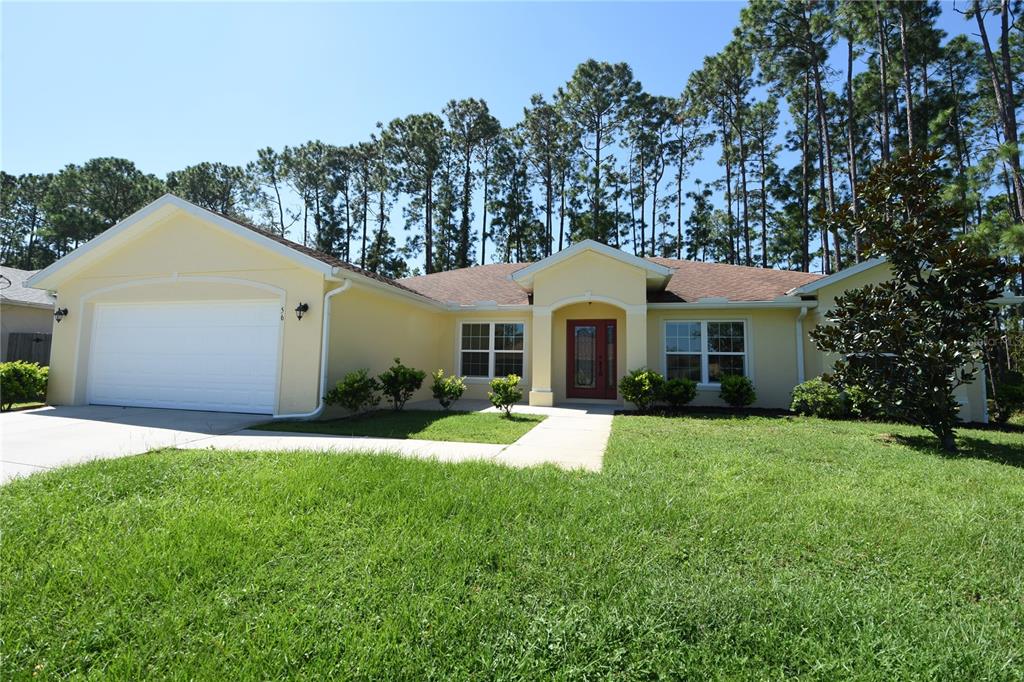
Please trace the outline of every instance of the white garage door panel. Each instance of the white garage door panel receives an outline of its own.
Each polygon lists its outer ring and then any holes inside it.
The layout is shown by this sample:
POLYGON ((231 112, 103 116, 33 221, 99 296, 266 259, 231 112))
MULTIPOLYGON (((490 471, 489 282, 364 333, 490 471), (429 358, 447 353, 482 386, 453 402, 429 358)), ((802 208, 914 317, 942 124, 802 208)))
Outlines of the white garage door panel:
POLYGON ((280 323, 280 304, 276 301, 241 301, 208 303, 161 303, 141 305, 96 305, 88 383, 89 403, 102 404, 258 413, 272 413, 275 407, 280 323))

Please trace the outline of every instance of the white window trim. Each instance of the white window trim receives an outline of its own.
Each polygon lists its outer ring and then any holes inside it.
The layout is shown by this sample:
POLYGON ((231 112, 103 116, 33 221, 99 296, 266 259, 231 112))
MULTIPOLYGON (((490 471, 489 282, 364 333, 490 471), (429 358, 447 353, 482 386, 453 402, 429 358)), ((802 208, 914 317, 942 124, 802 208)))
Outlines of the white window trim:
MULTIPOLYGON (((720 390, 720 382, 710 382, 708 355, 709 357, 707 327, 709 323, 742 323, 744 331, 744 352, 732 352, 710 353, 716 355, 735 355, 744 357, 744 376, 753 381, 751 325, 751 318, 741 317, 742 318, 675 319, 664 319, 662 326, 661 353, 661 368, 663 376, 667 376, 667 360, 669 353, 667 349, 667 330, 669 324, 699 323, 701 327, 701 350, 699 354, 700 359, 701 381, 697 383, 697 388, 703 390, 720 390)), ((671 353, 685 355, 699 355, 694 352, 671 353)))
MULTIPOLYGON (((529 369, 529 338, 530 330, 527 321, 520 319, 461 319, 456 321, 455 340, 455 362, 456 372, 459 376, 463 376, 467 384, 487 384, 494 378, 495 358, 496 352, 519 352, 521 351, 496 351, 494 342, 495 326, 501 324, 516 324, 523 325, 524 330, 523 334, 524 338, 522 351, 523 359, 523 368, 521 380, 521 385, 527 380, 529 369), (488 370, 488 377, 470 376, 465 376, 462 370, 462 327, 467 324, 485 324, 489 326, 488 370)), ((468 352, 485 352, 483 351, 464 351, 468 352)))

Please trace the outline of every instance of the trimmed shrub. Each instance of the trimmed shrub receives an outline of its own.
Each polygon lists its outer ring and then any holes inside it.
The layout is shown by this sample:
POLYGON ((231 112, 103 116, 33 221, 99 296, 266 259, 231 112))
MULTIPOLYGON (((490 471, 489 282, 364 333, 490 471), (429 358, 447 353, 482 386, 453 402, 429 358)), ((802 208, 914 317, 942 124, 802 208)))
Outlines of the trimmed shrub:
POLYGON ((666 380, 663 385, 661 397, 670 407, 677 409, 689 403, 696 397, 697 387, 696 382, 687 378, 677 378, 666 380))
POLYGON ((415 392, 421 388, 426 375, 424 371, 408 367, 401 363, 400 358, 396 357, 392 366, 378 376, 382 391, 391 404, 395 411, 400 411, 415 392))
POLYGON ((665 382, 664 378, 660 373, 647 369, 636 369, 623 377, 619 384, 619 391, 625 400, 634 404, 642 412, 647 412, 654 403, 662 397, 662 392, 665 382))
POLYGON ((721 378, 720 391, 719 397, 731 406, 736 407, 745 407, 750 405, 756 400, 756 392, 749 378, 741 375, 726 375, 721 378))
POLYGON ((36 363, 29 363, 24 361, 0 362, 0 407, 4 411, 10 410, 14 404, 21 403, 43 401, 45 397, 48 375, 48 367, 43 367, 36 363))
POLYGON ((339 405, 353 412, 357 412, 377 406, 381 399, 378 394, 381 388, 380 384, 377 379, 369 376, 367 369, 360 369, 347 373, 327 394, 324 399, 328 405, 339 405))
POLYGON ((519 386, 520 380, 520 376, 513 374, 503 377, 497 377, 491 380, 490 385, 491 391, 487 394, 492 405, 504 411, 506 418, 511 416, 512 406, 521 401, 523 396, 522 388, 519 386))
POLYGON ((1019 372, 1010 371, 1006 373, 996 386, 994 391, 995 405, 994 419, 997 423, 1004 424, 1018 411, 1024 410, 1024 376, 1019 372))
POLYGON ((883 406, 877 401, 870 397, 866 390, 859 386, 853 385, 845 388, 843 392, 846 400, 847 409, 850 415, 859 419, 869 420, 880 419, 885 413, 883 406))
POLYGON ((795 387, 792 394, 791 410, 799 414, 833 419, 842 417, 847 412, 844 397, 837 388, 820 377, 816 377, 800 384, 795 387))
POLYGON ((432 387, 432 393, 434 398, 438 400, 444 410, 448 410, 457 401, 461 398, 464 393, 466 387, 464 378, 456 375, 450 375, 446 376, 443 369, 439 369, 431 375, 433 380, 432 387))

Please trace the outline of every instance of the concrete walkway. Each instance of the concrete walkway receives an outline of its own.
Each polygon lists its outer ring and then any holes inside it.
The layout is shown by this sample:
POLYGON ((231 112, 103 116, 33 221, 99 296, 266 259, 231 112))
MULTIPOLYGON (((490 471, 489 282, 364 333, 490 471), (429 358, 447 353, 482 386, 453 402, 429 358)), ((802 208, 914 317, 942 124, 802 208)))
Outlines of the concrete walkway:
MULTIPOLYGON (((573 405, 552 408, 516 406, 513 411, 519 414, 544 414, 547 418, 510 446, 475 443, 302 434, 259 430, 242 430, 232 434, 218 435, 189 442, 189 448, 212 448, 220 450, 251 450, 391 453, 406 457, 430 459, 447 462, 472 461, 489 461, 515 467, 527 467, 550 463, 563 468, 600 471, 604 452, 610 433, 614 406, 573 405)), ((496 412, 495 408, 481 401, 465 401, 457 404, 458 410, 496 412)), ((437 410, 436 402, 425 401, 408 405, 407 409, 437 410)))
MULTIPOLYGON (((264 416, 154 409, 92 406, 46 408, 0 415, 0 483, 35 472, 96 459, 121 457, 166 447, 235 450, 265 450, 347 452, 360 451, 393 453, 404 456, 450 462, 483 460, 521 468, 549 463, 567 469, 600 470, 615 407, 607 405, 569 405, 552 408, 515 406, 515 414, 543 414, 548 418, 511 445, 315 435, 251 430, 247 427, 266 421, 264 416)), ((486 401, 463 401, 456 404, 459 410, 496 412, 486 401)), ((407 409, 438 410, 435 400, 408 404, 407 409)))

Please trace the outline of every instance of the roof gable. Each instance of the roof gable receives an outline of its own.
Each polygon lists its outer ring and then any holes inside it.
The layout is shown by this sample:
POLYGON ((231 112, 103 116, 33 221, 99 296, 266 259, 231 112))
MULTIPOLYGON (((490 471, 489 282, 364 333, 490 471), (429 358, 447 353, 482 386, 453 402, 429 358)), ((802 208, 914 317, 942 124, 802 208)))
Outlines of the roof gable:
POLYGON ((589 239, 576 243, 571 246, 515 272, 511 276, 512 280, 527 289, 532 288, 533 278, 537 273, 558 265, 584 252, 591 251, 645 271, 648 281, 661 286, 672 274, 671 269, 648 260, 627 253, 621 250, 589 239))
POLYGON ((26 286, 44 289, 55 289, 63 282, 89 265, 96 262, 123 244, 142 234, 177 211, 182 211, 218 228, 269 250, 302 266, 319 272, 325 276, 331 276, 333 272, 332 264, 290 244, 274 238, 266 233, 195 205, 171 194, 165 194, 86 243, 37 273, 27 280, 26 286))
POLYGON ((794 288, 787 292, 787 295, 794 296, 809 294, 813 293, 824 287, 829 286, 865 271, 884 264, 888 261, 880 257, 866 260, 827 276, 822 277, 810 282, 794 288))

